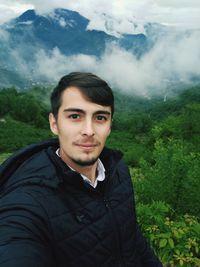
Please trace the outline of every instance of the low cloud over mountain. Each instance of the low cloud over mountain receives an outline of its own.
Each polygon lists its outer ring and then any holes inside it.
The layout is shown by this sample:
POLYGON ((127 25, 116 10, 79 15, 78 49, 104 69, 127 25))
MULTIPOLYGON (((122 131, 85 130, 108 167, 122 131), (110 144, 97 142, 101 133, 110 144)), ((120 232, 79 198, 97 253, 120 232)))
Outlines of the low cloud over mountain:
MULTIPOLYGON (((90 21, 76 12, 62 9, 57 9, 46 15, 38 15, 32 10, 27 11, 19 17, 1 26, 0 31, 0 44, 1 48, 0 53, 0 74, 2 70, 13 73, 1 82, 1 86, 17 85, 18 87, 23 86, 30 86, 36 83, 56 83, 61 76, 71 71, 89 71, 94 72, 107 80, 113 86, 122 90, 144 95, 165 93, 170 85, 179 83, 184 84, 192 83, 199 80, 200 74, 200 30, 182 30, 177 31, 171 27, 165 27, 158 24, 144 24, 143 33, 133 34, 121 34, 118 36, 110 31, 110 34, 103 31, 89 30, 90 21), (17 79, 10 78, 16 74, 17 79), (20 83, 20 76, 23 80, 20 83)), ((137 25, 133 23, 133 27, 137 28, 137 25)))

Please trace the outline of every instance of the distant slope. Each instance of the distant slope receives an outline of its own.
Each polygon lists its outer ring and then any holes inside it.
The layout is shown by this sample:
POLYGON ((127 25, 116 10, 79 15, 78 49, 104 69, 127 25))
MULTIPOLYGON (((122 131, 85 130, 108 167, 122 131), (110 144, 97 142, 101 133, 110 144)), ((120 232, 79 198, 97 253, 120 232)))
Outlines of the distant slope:
POLYGON ((33 10, 28 10, 18 17, 0 26, 1 34, 5 34, 6 38, 0 38, 0 69, 2 80, 0 80, 0 87, 14 85, 18 87, 23 87, 27 85, 27 81, 24 81, 24 74, 26 80, 30 81, 29 83, 35 82, 43 83, 48 82, 40 77, 34 77, 35 69, 37 65, 38 56, 38 51, 43 51, 46 55, 51 55, 53 49, 57 48, 62 55, 68 56, 80 54, 89 55, 100 57, 109 43, 114 43, 133 53, 138 57, 148 49, 148 41, 145 35, 141 34, 133 35, 122 35, 118 38, 101 31, 87 29, 89 22, 89 20, 78 13, 70 10, 62 9, 55 9, 55 11, 47 15, 39 15, 33 10))

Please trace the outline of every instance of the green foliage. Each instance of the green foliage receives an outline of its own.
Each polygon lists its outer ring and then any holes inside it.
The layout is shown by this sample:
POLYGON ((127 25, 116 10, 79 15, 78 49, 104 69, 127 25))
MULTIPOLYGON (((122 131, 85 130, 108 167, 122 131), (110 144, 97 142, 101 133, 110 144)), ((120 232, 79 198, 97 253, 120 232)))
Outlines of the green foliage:
POLYGON ((149 113, 154 120, 159 121, 163 120, 163 119, 172 114, 179 114, 179 113, 183 106, 181 104, 178 100, 173 98, 170 98, 166 100, 168 101, 164 101, 164 99, 161 103, 160 99, 154 102, 154 105, 150 108, 149 113))
POLYGON ((134 136, 137 134, 146 133, 150 130, 152 122, 148 114, 140 113, 126 113, 122 112, 122 113, 117 112, 114 114, 114 118, 113 129, 116 130, 121 130, 121 129, 125 130, 129 132, 134 136))
POLYGON ((199 150, 200 146, 200 103, 193 103, 185 106, 181 113, 177 116, 171 115, 159 123, 154 126, 151 131, 153 136, 154 140, 161 139, 159 138, 166 140, 169 138, 181 139, 189 141, 190 143, 195 145, 196 149, 199 150))
POLYGON ((116 89, 115 91, 114 89, 115 105, 115 112, 120 114, 121 113, 131 113, 129 112, 136 113, 146 113, 152 106, 152 101, 148 99, 141 96, 135 95, 132 93, 128 94, 127 92, 125 93, 119 91, 121 90, 116 89))
POLYGON ((157 98, 153 98, 150 105, 148 105, 148 109, 147 111, 151 118, 156 121, 160 121, 173 114, 173 115, 178 116, 182 111, 184 107, 188 104, 196 103, 200 103, 200 85, 192 88, 188 88, 179 92, 179 94, 177 90, 177 96, 167 96, 166 99, 157 98))
POLYGON ((196 267, 200 266, 200 224, 195 217, 187 214, 174 218, 174 212, 169 205, 168 205, 163 202, 159 201, 157 202, 153 202, 150 204, 138 204, 137 209, 139 223, 142 227, 143 232, 154 248, 157 254, 163 263, 167 267, 177 267, 181 266, 186 267, 196 267))
POLYGON ((10 89, 5 89, 0 91, 0 117, 3 117, 7 115, 11 116, 13 119, 31 124, 41 128, 47 128, 48 126, 48 113, 47 109, 42 103, 37 101, 31 94, 17 92, 14 88, 8 88, 10 89))
POLYGON ((155 144, 155 148, 153 152, 153 157, 154 163, 153 165, 144 160, 141 162, 140 169, 136 173, 136 177, 134 177, 138 200, 143 203, 149 203, 153 200, 162 200, 171 205, 177 212, 182 213, 188 212, 198 216, 200 212, 200 200, 199 196, 200 188, 199 178, 200 168, 200 153, 196 152, 190 152, 186 142, 179 140, 174 140, 173 139, 165 143, 161 140, 157 140, 155 144))
POLYGON ((5 160, 12 154, 10 153, 4 153, 0 154, 0 164, 5 160))
POLYGON ((194 86, 196 87, 189 88, 189 90, 183 90, 179 95, 178 100, 181 104, 182 106, 186 106, 187 104, 194 103, 200 103, 200 85, 198 86, 194 86))
POLYGON ((121 150, 124 154, 124 159, 129 166, 139 166, 139 163, 142 157, 148 160, 150 157, 151 153, 146 146, 142 143, 137 141, 132 135, 133 134, 128 131, 121 130, 114 130, 107 140, 106 146, 110 148, 121 150))
POLYGON ((28 144, 34 143, 40 140, 46 139, 51 137, 51 134, 49 130, 43 129, 39 129, 33 126, 29 125, 25 123, 16 121, 8 117, 7 117, 2 121, 0 121, 0 153, 11 152, 12 152, 25 146, 28 144))
POLYGON ((50 87, 43 87, 39 86, 35 86, 29 90, 28 93, 29 94, 32 96, 38 101, 46 106, 49 111, 50 109, 50 94, 52 90, 52 88, 50 87))
POLYGON ((180 138, 182 134, 181 129, 181 123, 180 118, 179 116, 175 116, 171 115, 159 123, 154 126, 151 130, 152 136, 154 137, 154 141, 160 139, 166 140, 166 139, 174 137, 175 138, 180 138))
POLYGON ((193 104, 189 104, 185 106, 183 113, 181 117, 181 125, 180 125, 182 132, 182 137, 185 139, 193 141, 194 141, 196 145, 197 136, 198 138, 198 143, 200 140, 200 103, 197 103, 193 104))

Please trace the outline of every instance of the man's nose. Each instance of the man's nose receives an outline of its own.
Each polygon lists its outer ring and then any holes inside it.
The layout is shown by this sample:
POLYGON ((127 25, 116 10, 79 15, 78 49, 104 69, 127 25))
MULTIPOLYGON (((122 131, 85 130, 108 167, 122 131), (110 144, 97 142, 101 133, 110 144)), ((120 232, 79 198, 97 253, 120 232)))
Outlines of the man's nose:
POLYGON ((87 119, 89 120, 85 120, 84 124, 83 122, 82 135, 93 136, 95 132, 94 131, 94 127, 93 123, 91 119, 87 119))

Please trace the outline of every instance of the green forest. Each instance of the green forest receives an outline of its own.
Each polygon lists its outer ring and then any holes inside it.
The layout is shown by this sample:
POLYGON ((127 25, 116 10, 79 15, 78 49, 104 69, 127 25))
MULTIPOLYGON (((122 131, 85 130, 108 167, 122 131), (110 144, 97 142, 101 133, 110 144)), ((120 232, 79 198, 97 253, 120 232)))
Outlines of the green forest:
MULTIPOLYGON (((111 134, 107 142, 108 147, 119 149, 124 153, 124 159, 128 164, 134 186, 136 204, 138 219, 144 233, 163 263, 165 267, 173 267, 177 266, 200 267, 200 199, 199 195, 200 189, 200 86, 176 90, 176 94, 166 97, 155 96, 150 98, 146 98, 133 95, 125 95, 114 89, 115 99, 115 111, 111 134)), ((0 89, 0 162, 7 158, 10 154, 27 145, 45 139, 53 137, 49 129, 48 120, 48 114, 50 109, 49 98, 51 88, 35 87, 26 91, 21 91, 14 88, 0 89)))

